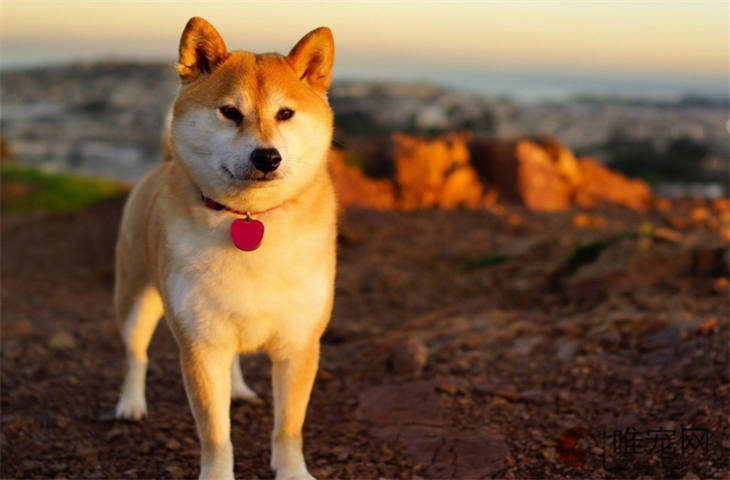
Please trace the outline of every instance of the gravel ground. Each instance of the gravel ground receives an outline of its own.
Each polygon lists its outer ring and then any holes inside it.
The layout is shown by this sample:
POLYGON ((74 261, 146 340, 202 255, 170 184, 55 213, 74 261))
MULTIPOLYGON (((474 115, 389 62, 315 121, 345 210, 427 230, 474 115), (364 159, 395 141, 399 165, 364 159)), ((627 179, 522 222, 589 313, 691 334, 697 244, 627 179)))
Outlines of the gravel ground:
MULTIPOLYGON (((348 212, 342 217, 334 316, 323 342, 323 354, 305 428, 305 453, 312 473, 319 478, 729 478, 730 439, 728 429, 728 253, 718 234, 718 224, 727 221, 727 209, 689 200, 643 214, 625 210, 535 215, 516 207, 496 207, 490 211, 348 212)), ((122 349, 111 314, 113 246, 122 203, 114 200, 74 214, 17 216, 6 214, 2 220, 2 414, 1 477, 6 478, 192 478, 198 475, 198 444, 181 381, 174 341, 162 323, 151 344, 148 383, 149 418, 137 423, 116 421, 112 414, 121 381, 122 349)), ((259 355, 243 360, 248 382, 265 400, 260 404, 235 403, 231 410, 236 475, 240 478, 273 478, 268 466, 271 399, 267 358, 259 355)))

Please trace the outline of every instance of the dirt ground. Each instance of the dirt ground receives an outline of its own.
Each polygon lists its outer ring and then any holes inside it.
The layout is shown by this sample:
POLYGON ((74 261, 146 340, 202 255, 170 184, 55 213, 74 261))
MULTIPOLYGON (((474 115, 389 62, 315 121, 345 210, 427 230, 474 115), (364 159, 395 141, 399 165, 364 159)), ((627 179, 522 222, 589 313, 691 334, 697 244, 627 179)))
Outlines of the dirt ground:
MULTIPOLYGON (((728 414, 728 288, 727 251, 716 230, 721 213, 704 203, 688 200, 643 214, 622 209, 537 215, 515 207, 477 212, 452 211, 391 212, 349 211, 342 217, 334 315, 323 341, 323 354, 305 428, 305 452, 311 472, 319 478, 728 478, 730 445, 728 414)), ((198 472, 198 444, 180 376, 174 341, 162 322, 151 345, 147 395, 150 416, 140 423, 116 421, 112 414, 121 382, 122 348, 111 314, 113 248, 122 201, 111 201, 71 215, 2 216, 2 414, 1 477, 6 478, 194 478, 198 472)), ((273 478, 268 466, 271 401, 268 359, 255 355, 242 363, 249 383, 264 398, 261 404, 236 403, 231 408, 236 477, 273 478)))

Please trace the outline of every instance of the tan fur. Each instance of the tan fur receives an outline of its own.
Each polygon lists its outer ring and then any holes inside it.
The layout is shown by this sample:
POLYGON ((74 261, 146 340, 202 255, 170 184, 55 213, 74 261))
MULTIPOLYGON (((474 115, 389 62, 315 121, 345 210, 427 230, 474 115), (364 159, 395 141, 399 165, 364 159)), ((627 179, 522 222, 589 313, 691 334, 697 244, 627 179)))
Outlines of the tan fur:
POLYGON ((266 351, 272 360, 274 423, 271 464, 279 478, 310 478, 302 453, 301 430, 319 359, 319 340, 331 313, 335 267, 336 208, 333 187, 326 169, 326 155, 332 132, 332 114, 326 100, 333 57, 332 35, 327 28, 319 28, 303 38, 287 57, 272 54, 258 55, 247 52, 227 52, 220 35, 204 20, 195 17, 188 23, 181 39, 178 69, 182 84, 164 135, 166 160, 135 187, 124 210, 117 248, 115 296, 115 311, 127 352, 127 371, 117 411, 118 417, 138 419, 145 415, 144 382, 149 341, 162 312, 179 346, 184 382, 201 441, 201 478, 233 478, 233 451, 230 439, 230 397, 257 399, 241 377, 237 354, 266 351), (251 253, 234 248, 227 229, 237 215, 204 207, 200 192, 230 208, 242 211, 272 210, 257 216, 266 229, 261 246, 251 253), (265 185, 233 180, 220 173, 226 169, 247 172, 248 152, 253 148, 279 148, 283 157, 275 181, 265 185), (217 112, 225 103, 237 106, 245 118, 239 127, 231 124, 217 112), (275 120, 277 110, 283 107, 294 109, 296 115, 285 123, 275 120))

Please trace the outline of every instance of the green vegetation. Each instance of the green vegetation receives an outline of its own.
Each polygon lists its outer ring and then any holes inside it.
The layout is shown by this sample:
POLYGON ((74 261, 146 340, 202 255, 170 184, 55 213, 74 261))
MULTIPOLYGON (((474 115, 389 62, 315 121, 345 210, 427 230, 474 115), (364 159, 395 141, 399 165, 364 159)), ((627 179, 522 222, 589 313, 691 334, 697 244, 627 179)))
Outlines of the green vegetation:
POLYGON ((0 170, 0 179, 2 183, 2 201, 0 205, 3 212, 27 212, 31 211, 60 212, 74 211, 106 199, 118 197, 126 193, 128 189, 122 184, 110 180, 90 178, 73 174, 48 172, 25 166, 3 166, 0 170))
POLYGON ((498 265, 510 259, 509 255, 501 254, 490 254, 468 262, 466 266, 470 269, 489 267, 493 266, 498 265))
POLYGON ((364 159, 356 153, 348 150, 347 149, 344 153, 343 161, 348 165, 356 168, 361 171, 364 169, 365 163, 364 159))
POLYGON ((565 269, 570 273, 576 270, 581 266, 585 264, 590 263, 596 260, 602 251, 626 238, 633 236, 633 234, 622 233, 602 240, 579 245, 575 248, 570 257, 567 261, 565 269))
POLYGON ((602 148, 613 156, 609 166, 631 177, 640 177, 651 183, 664 180, 677 181, 696 181, 704 179, 702 161, 708 153, 708 148, 701 143, 686 137, 675 139, 667 146, 666 150, 658 150, 650 140, 634 140, 625 138, 617 134, 610 138, 602 148))

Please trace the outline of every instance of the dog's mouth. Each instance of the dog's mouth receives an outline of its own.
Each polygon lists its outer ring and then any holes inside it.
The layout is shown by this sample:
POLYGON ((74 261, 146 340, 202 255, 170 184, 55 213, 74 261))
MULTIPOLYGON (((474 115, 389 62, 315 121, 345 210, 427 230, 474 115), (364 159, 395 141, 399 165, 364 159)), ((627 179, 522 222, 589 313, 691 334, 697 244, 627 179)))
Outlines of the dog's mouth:
POLYGON ((266 173, 257 172, 246 177, 245 176, 245 180, 252 182, 259 183, 264 183, 274 181, 280 178, 275 172, 266 173))
POLYGON ((241 177, 235 175, 229 168, 224 165, 222 169, 226 176, 237 182, 243 182, 251 184, 264 184, 276 181, 281 179, 281 175, 277 171, 269 172, 262 172, 258 170, 255 170, 241 177))

